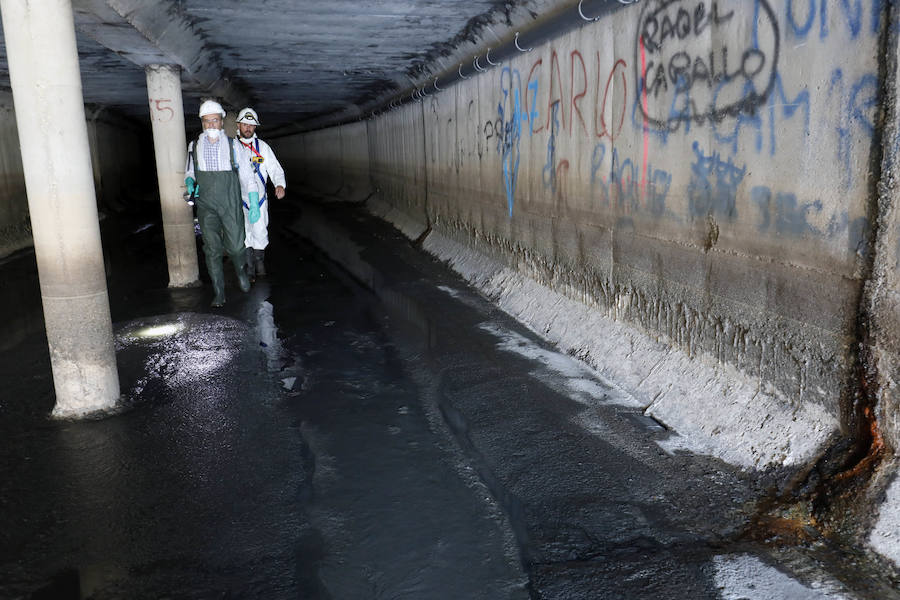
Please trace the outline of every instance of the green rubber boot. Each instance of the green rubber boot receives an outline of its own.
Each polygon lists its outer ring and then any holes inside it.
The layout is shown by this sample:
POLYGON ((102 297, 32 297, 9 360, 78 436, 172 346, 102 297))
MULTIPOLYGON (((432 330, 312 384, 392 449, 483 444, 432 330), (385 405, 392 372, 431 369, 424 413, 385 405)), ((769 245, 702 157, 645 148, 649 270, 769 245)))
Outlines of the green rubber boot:
POLYGON ((225 294, 224 271, 221 259, 215 262, 207 261, 207 268, 212 284, 214 295, 211 304, 212 307, 220 307, 224 305, 225 301, 225 294))
POLYGON ((240 258, 243 258, 243 252, 240 256, 236 257, 239 260, 232 260, 235 270, 240 288, 242 292, 249 292, 251 287, 250 281, 244 265, 240 258))

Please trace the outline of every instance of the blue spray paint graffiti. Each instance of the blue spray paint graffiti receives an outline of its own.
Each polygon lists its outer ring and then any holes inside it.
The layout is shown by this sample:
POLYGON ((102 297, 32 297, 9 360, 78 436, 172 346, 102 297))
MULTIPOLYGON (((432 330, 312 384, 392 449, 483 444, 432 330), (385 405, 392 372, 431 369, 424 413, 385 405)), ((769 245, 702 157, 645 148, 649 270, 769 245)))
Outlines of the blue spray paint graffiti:
POLYGON ((692 145, 696 160, 691 166, 691 179, 688 187, 689 213, 694 216, 717 214, 728 219, 734 219, 737 215, 736 198, 738 185, 742 182, 746 172, 746 165, 740 168, 735 166, 730 157, 726 161, 722 160, 718 152, 714 152, 707 157, 696 141, 692 145))
POLYGON ((531 93, 531 110, 526 116, 529 122, 529 137, 532 137, 534 133, 534 124, 539 117, 539 114, 536 109, 538 88, 539 82, 537 78, 528 84, 528 89, 531 93))
MULTIPOLYGON (((787 33, 801 40, 806 39, 816 23, 818 15, 819 40, 825 40, 831 33, 829 26, 829 8, 838 10, 852 39, 857 39, 863 30, 864 22, 864 5, 862 0, 787 0, 786 5, 786 11, 787 33)), ((870 15, 868 33, 872 35, 877 34, 880 29, 885 0, 870 0, 864 4, 869 10, 870 15)))
POLYGON ((502 135, 498 136, 498 152, 501 156, 505 189, 508 207, 508 213, 511 218, 513 213, 520 158, 520 144, 522 129, 522 122, 529 120, 528 115, 523 112, 519 89, 521 85, 521 79, 518 70, 512 70, 507 66, 501 72, 501 89, 504 95, 503 102, 498 104, 498 111, 499 119, 502 125, 502 135), (512 89, 512 112, 508 120, 504 120, 504 111, 503 104, 510 96, 510 89, 512 89), (508 87, 503 86, 503 75, 508 75, 508 87), (518 85, 513 84, 518 78, 518 85))
POLYGON ((795 194, 780 192, 773 193, 770 188, 763 186, 755 186, 751 191, 751 202, 759 209, 761 218, 758 228, 759 232, 768 232, 772 230, 777 233, 797 236, 817 232, 807 220, 807 215, 811 213, 820 213, 823 207, 820 201, 816 201, 799 205, 795 194))
POLYGON ((645 197, 647 205, 651 213, 655 216, 661 216, 665 211, 665 203, 672 181, 672 175, 665 171, 658 169, 654 169, 651 164, 648 169, 651 174, 648 180, 645 197))
POLYGON ((645 209, 655 216, 660 216, 665 212, 666 200, 672 181, 672 175, 667 172, 648 165, 649 176, 643 189, 640 180, 640 172, 638 166, 629 158, 621 160, 617 149, 613 147, 608 177, 600 176, 607 150, 605 143, 598 143, 593 150, 591 164, 591 180, 592 196, 598 195, 592 190, 599 190, 599 202, 608 207, 614 195, 616 206, 629 212, 635 212, 645 209))
POLYGON ((875 130, 874 120, 880 96, 877 76, 871 73, 865 74, 850 86, 849 94, 845 92, 844 76, 841 69, 834 69, 827 92, 830 97, 836 96, 840 104, 840 116, 835 126, 837 138, 837 158, 842 167, 842 189, 847 190, 853 185, 854 172, 853 168, 854 134, 858 131, 866 137, 866 144, 862 151, 867 151, 869 141, 874 136, 875 130))
POLYGON ((640 191, 638 185, 639 178, 636 166, 630 158, 626 158, 620 162, 618 150, 613 148, 611 159, 610 175, 609 179, 610 185, 615 186, 614 189, 617 206, 625 209, 629 212, 637 212, 640 208, 640 191))
POLYGON ((826 238, 832 238, 846 234, 848 251, 865 257, 869 251, 869 220, 865 217, 857 217, 851 221, 846 210, 832 216, 824 228, 816 227, 808 221, 811 216, 821 214, 824 208, 823 203, 818 199, 811 202, 800 203, 794 193, 772 191, 768 186, 756 186, 751 189, 751 202, 758 210, 760 219, 757 228, 759 232, 793 236, 812 236, 826 238))
POLYGON ((552 104, 552 124, 547 146, 547 161, 543 168, 542 175, 543 184, 545 189, 549 189, 555 194, 557 185, 556 140, 560 127, 559 112, 559 102, 552 104))
MULTIPOLYGON (((807 89, 802 90, 792 99, 786 94, 780 74, 776 74, 775 81, 766 102, 769 118, 768 128, 769 138, 769 155, 774 156, 777 150, 777 139, 779 131, 784 132, 783 121, 794 118, 799 110, 803 121, 799 123, 799 131, 795 128, 791 130, 791 134, 805 137, 809 135, 810 123, 810 95, 807 89)), ((755 151, 760 154, 763 149, 763 110, 753 114, 738 114, 730 131, 724 132, 722 123, 714 124, 713 129, 714 137, 717 142, 731 145, 731 153, 738 153, 739 140, 745 128, 749 128, 755 135, 755 151)))

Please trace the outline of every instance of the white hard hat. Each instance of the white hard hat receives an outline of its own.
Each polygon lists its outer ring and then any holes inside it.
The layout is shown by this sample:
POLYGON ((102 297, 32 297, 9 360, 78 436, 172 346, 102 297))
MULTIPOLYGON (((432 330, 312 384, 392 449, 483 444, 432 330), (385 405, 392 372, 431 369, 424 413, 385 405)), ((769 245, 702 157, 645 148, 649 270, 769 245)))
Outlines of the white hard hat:
POLYGON ((202 117, 206 115, 217 114, 221 114, 223 118, 226 114, 224 110, 221 105, 217 102, 212 100, 207 100, 202 103, 199 110, 199 117, 203 118, 202 117))
POLYGON ((239 117, 236 122, 241 123, 249 124, 258 126, 260 125, 259 121, 258 116, 255 110, 249 107, 241 109, 238 113, 239 117))

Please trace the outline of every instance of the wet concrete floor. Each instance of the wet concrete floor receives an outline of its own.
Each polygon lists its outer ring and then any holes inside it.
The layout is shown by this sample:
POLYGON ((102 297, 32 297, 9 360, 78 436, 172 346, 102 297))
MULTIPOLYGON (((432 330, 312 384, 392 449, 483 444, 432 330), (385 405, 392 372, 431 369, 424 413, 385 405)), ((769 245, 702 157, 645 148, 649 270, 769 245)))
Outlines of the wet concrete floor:
POLYGON ((2 261, 0 304, 9 318, 0 344, 0 598, 169 598, 500 599, 511 598, 734 599, 890 597, 882 584, 836 580, 805 552, 775 543, 763 546, 741 541, 766 490, 760 480, 707 457, 667 453, 656 443, 674 434, 643 416, 632 400, 517 324, 390 228, 350 206, 307 209, 286 203, 274 209, 268 275, 242 295, 231 280, 224 309, 209 309, 210 288, 169 290, 159 216, 107 218, 103 228, 123 402, 119 414, 91 421, 50 421, 53 395, 33 254, 26 251, 2 261), (329 235, 344 269, 299 237, 314 232, 329 235))

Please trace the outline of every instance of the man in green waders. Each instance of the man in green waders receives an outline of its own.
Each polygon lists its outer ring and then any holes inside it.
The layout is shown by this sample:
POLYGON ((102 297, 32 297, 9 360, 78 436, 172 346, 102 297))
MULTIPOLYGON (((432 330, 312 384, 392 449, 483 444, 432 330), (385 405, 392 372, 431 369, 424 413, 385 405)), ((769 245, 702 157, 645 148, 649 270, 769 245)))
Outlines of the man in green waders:
POLYGON ((199 113, 203 130, 199 138, 188 145, 188 161, 185 171, 186 177, 185 182, 188 193, 196 198, 197 214, 202 237, 207 269, 212 283, 214 294, 212 307, 221 307, 225 302, 223 252, 228 254, 235 269, 240 288, 244 293, 250 290, 249 278, 244 269, 245 257, 245 242, 244 217, 242 209, 241 184, 238 166, 241 160, 248 160, 239 144, 223 133, 225 112, 218 102, 208 100, 202 103, 199 113))

